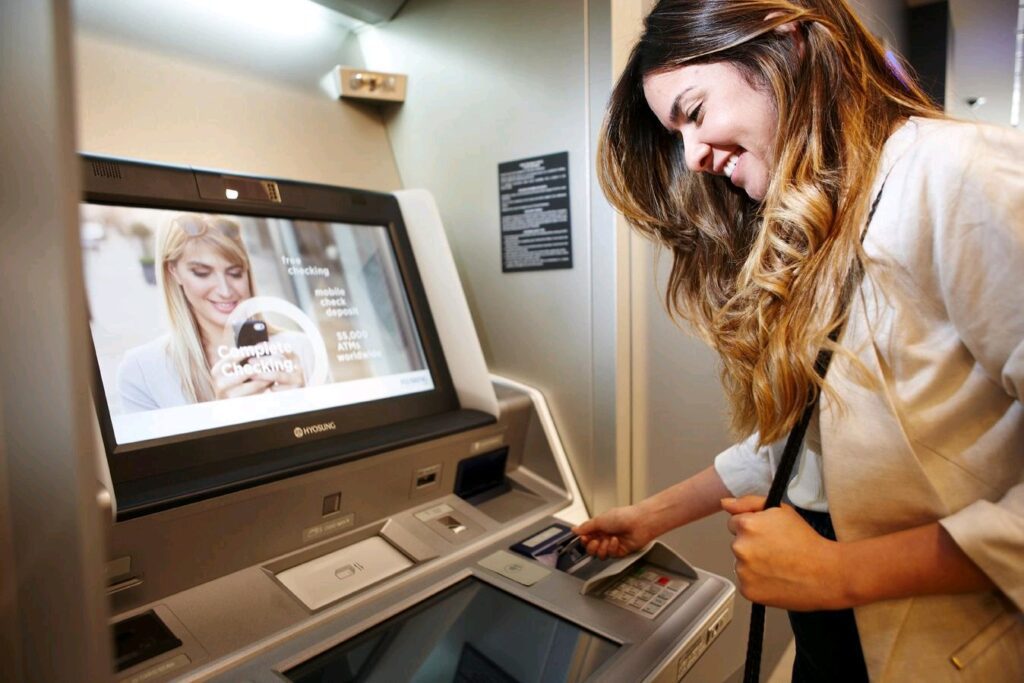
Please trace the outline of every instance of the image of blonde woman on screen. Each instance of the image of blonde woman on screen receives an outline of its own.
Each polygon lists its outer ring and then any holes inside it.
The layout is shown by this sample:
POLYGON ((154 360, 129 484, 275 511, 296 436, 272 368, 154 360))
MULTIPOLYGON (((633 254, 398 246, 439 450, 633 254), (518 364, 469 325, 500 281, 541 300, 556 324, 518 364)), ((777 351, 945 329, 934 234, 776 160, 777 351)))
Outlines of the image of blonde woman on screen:
POLYGON ((229 320, 240 303, 256 295, 250 260, 237 223, 224 217, 196 214, 180 214, 158 231, 156 242, 157 279, 169 324, 169 333, 126 352, 117 370, 117 383, 124 413, 173 407, 202 402, 237 398, 306 386, 305 368, 312 367, 312 349, 304 334, 276 329, 258 316, 239 322, 229 320))

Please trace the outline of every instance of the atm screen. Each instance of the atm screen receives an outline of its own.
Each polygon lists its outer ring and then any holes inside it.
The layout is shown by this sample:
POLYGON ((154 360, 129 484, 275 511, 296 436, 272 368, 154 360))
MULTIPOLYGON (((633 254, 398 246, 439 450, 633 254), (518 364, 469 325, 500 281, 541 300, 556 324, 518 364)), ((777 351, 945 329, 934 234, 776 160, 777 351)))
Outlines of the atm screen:
POLYGON ((355 683, 359 681, 405 681, 423 683, 438 681, 511 683, 531 681, 580 682, 590 679, 619 649, 619 645, 479 580, 470 577, 394 617, 283 673, 294 683, 355 683))
MULTIPOLYGON (((161 440, 165 443, 207 431, 432 390, 434 384, 387 229, 382 226, 82 203, 80 210, 86 292, 96 358, 116 444, 123 447, 161 440)), ((314 424, 297 429, 325 429, 314 424)))

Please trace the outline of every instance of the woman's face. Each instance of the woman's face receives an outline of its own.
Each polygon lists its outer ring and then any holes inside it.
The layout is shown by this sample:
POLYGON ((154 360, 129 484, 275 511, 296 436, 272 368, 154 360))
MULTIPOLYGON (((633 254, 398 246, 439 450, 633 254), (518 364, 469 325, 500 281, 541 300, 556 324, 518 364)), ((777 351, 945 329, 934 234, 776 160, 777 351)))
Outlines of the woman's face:
POLYGON ((726 176, 733 185, 742 189, 754 200, 763 200, 767 191, 771 169, 769 163, 771 149, 776 135, 778 116, 769 95, 751 86, 737 68, 725 62, 684 66, 671 71, 653 74, 644 79, 644 91, 649 107, 666 129, 682 136, 686 166, 691 170, 726 176))
POLYGON ((180 258, 170 266, 170 271, 175 281, 180 284, 187 300, 202 329, 219 331, 225 327, 229 316, 241 302, 251 296, 247 270, 243 265, 229 262, 211 245, 201 240, 190 240, 186 245, 180 258))

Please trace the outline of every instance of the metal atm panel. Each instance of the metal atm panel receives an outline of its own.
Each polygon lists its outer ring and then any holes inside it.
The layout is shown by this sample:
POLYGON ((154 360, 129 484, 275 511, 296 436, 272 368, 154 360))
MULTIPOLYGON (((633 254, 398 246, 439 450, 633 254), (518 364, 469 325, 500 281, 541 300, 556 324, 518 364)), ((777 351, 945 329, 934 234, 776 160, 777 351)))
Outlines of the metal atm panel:
MULTIPOLYGON (((489 375, 435 205, 425 192, 401 192, 397 197, 275 179, 241 178, 234 174, 84 157, 86 200, 101 205, 250 216, 248 222, 266 220, 263 236, 306 220, 327 236, 336 224, 374 226, 388 236, 409 306, 433 390, 326 409, 293 425, 287 413, 252 423, 121 447, 111 424, 110 385, 98 380, 97 412, 111 473, 108 579, 120 681, 213 680, 339 680, 463 680, 484 674, 492 680, 674 681, 683 676, 731 618, 734 589, 727 580, 693 568, 659 544, 622 561, 602 563, 583 556, 568 528, 588 515, 543 395, 531 387, 489 375), (220 198, 225 182, 261 190, 220 198)), ((301 263, 306 250, 286 253, 288 264, 301 263)))

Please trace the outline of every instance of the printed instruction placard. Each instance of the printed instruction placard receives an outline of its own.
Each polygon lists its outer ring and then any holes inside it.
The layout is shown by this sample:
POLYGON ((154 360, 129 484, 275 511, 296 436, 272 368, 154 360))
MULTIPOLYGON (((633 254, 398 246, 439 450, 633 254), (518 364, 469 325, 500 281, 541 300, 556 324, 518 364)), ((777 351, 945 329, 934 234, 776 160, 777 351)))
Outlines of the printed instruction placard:
POLYGON ((498 167, 502 245, 502 272, 510 272, 572 268, 571 226, 569 200, 569 174, 568 151, 543 156, 500 163, 498 167))

